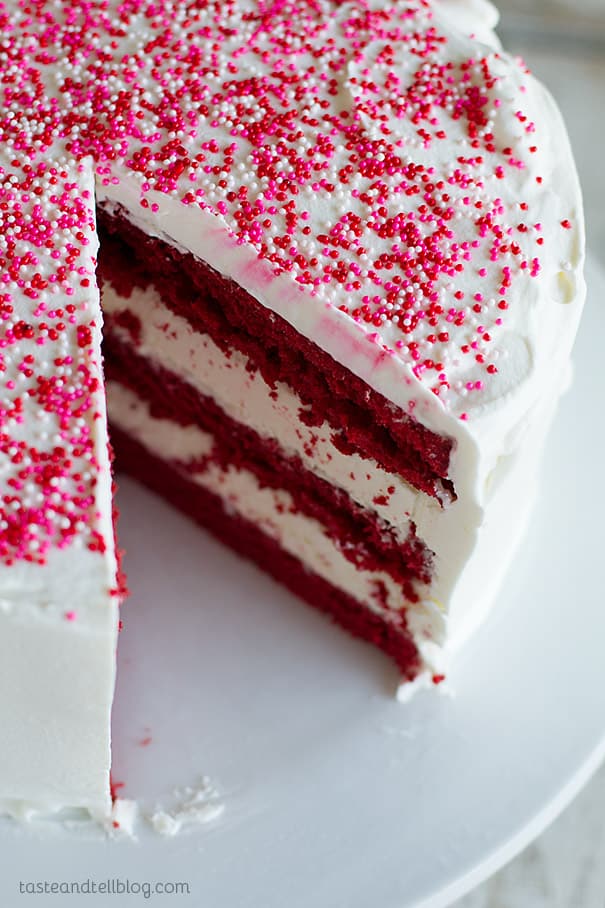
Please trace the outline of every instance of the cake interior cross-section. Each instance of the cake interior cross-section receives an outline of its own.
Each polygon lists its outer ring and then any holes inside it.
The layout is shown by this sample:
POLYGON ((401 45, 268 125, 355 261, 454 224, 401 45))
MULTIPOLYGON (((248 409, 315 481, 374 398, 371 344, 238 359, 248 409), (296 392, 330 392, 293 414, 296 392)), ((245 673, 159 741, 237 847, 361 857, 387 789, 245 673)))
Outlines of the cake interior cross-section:
POLYGON ((322 0, 75 3, 29 5, 10 0, 0 14, 0 379, 0 810, 20 817, 78 807, 104 817, 110 809, 110 725, 119 623, 129 618, 115 532, 112 465, 131 474, 341 626, 384 651, 398 667, 403 700, 418 687, 440 685, 448 660, 485 616, 520 539, 537 490, 541 450, 560 396, 570 380, 570 355, 585 295, 582 200, 566 133, 555 103, 522 63, 503 52, 494 31, 497 17, 489 2, 322 0))

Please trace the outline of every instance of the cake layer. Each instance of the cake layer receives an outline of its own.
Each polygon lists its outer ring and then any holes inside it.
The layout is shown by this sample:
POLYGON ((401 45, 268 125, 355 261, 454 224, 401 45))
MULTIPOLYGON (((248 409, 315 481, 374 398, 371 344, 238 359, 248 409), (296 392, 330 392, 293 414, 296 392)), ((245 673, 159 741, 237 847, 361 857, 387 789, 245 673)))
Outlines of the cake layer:
POLYGON ((254 369, 245 355, 236 350, 224 351, 208 335, 197 333, 186 320, 166 308, 154 287, 133 289, 128 298, 118 294, 112 284, 104 282, 103 303, 106 320, 105 349, 109 370, 118 358, 121 363, 121 380, 137 388, 136 371, 148 368, 140 361, 143 357, 156 372, 171 373, 161 383, 152 375, 147 378, 148 385, 170 383, 173 389, 171 405, 173 417, 185 422, 204 418, 213 404, 219 407, 224 416, 250 429, 279 448, 285 457, 297 457, 305 467, 345 492, 362 507, 373 510, 392 527, 402 541, 407 537, 411 523, 418 527, 427 545, 431 549, 431 530, 442 509, 431 496, 414 489, 398 476, 386 471, 371 457, 362 458, 356 452, 346 453, 334 444, 332 428, 325 422, 310 427, 299 419, 304 406, 299 396, 287 385, 280 381, 268 386, 259 370, 254 369), (202 400, 197 406, 191 399, 191 388, 200 393, 202 400))
POLYGON ((432 576, 433 555, 416 535, 414 524, 408 522, 405 534, 398 532, 372 510, 361 507, 346 494, 312 472, 295 456, 286 457, 275 439, 266 439, 227 416, 211 398, 201 396, 174 374, 153 366, 109 338, 107 355, 107 376, 132 390, 148 404, 155 418, 186 430, 184 454, 179 451, 181 435, 177 432, 162 434, 163 456, 167 457, 170 450, 174 460, 187 468, 206 467, 211 460, 220 466, 235 465, 253 474, 262 486, 276 489, 287 487, 298 511, 319 520, 347 557, 356 564, 373 565, 377 559, 396 581, 401 583, 408 599, 416 602, 432 576), (212 437, 214 443, 209 451, 199 450, 195 459, 188 450, 189 435, 197 427, 212 437))
POLYGON ((98 213, 102 243, 99 270, 102 281, 109 282, 121 296, 129 297, 135 288, 145 289, 153 282, 167 308, 190 323, 193 329, 208 335, 223 352, 239 351, 270 385, 280 382, 294 389, 301 399, 300 418, 311 427, 327 423, 332 427, 332 441, 341 451, 371 458, 392 473, 399 474, 417 488, 447 502, 455 493, 447 476, 452 440, 436 435, 389 402, 302 335, 277 314, 269 311, 240 286, 220 275, 206 263, 155 237, 147 236, 118 211, 110 215, 101 208, 98 213))
POLYGON ((288 490, 262 486, 253 473, 233 465, 221 465, 212 460, 204 464, 204 455, 210 452, 214 444, 213 437, 194 427, 186 427, 152 416, 148 405, 125 387, 111 381, 107 387, 118 467, 130 471, 241 553, 250 557, 300 596, 330 614, 356 634, 379 644, 397 663, 407 677, 413 677, 424 663, 419 648, 430 656, 431 648, 428 644, 436 617, 419 604, 409 605, 401 588, 379 565, 370 570, 362 567, 346 556, 320 522, 300 512, 288 490), (189 464, 170 459, 170 453, 183 449, 193 455, 189 464))

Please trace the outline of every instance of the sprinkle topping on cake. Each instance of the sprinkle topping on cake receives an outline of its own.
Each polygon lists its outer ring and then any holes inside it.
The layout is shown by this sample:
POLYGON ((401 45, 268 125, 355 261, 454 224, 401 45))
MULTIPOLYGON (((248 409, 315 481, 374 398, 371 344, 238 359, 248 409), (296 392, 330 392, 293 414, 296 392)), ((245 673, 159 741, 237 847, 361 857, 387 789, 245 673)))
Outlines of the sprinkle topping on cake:
POLYGON ((75 539, 93 551, 103 551, 107 543, 95 527, 97 470, 95 422, 104 418, 98 339, 94 263, 87 248, 95 246, 95 223, 90 191, 82 188, 80 175, 43 162, 31 163, 26 159, 12 174, 5 171, 0 178, 0 428, 0 452, 2 456, 2 493, 0 503, 0 559, 10 564, 16 559, 44 563, 49 547, 63 548, 75 539))
POLYGON ((524 68, 485 45, 445 36, 428 0, 389 3, 283 2, 221 3, 20 4, 20 15, 4 20, 4 97, 0 125, 4 139, 17 152, 13 166, 26 167, 42 155, 93 156, 99 183, 115 181, 115 161, 140 175, 140 206, 158 206, 147 197, 153 189, 215 212, 242 244, 250 244, 275 273, 290 272, 294 280, 371 329, 376 342, 408 362, 417 378, 455 410, 465 410, 459 399, 481 392, 498 372, 499 336, 507 330, 508 300, 539 275, 543 228, 530 202, 542 151, 537 127, 522 106, 524 68))

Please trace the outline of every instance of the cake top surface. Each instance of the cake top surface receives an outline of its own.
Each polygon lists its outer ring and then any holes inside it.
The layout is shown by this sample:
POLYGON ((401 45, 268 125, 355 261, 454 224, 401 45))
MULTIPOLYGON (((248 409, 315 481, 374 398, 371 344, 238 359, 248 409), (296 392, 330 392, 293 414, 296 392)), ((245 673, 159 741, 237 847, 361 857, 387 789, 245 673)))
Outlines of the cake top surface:
POLYGON ((544 336, 559 330, 547 307, 575 300, 582 253, 581 204, 565 133, 553 105, 522 64, 502 54, 490 30, 495 17, 487 4, 442 0, 400 0, 396 2, 305 0, 162 2, 9 2, 0 6, 2 100, 0 104, 0 246, 1 444, 13 490, 4 499, 4 522, 10 510, 22 546, 25 524, 49 542, 78 525, 74 513, 94 508, 94 422, 102 413, 97 399, 99 310, 94 281, 94 188, 134 183, 140 212, 161 218, 165 205, 212 215, 233 241, 251 251, 270 275, 287 275, 300 292, 300 306, 323 304, 340 312, 343 333, 355 325, 454 416, 466 422, 489 401, 506 395, 532 372, 544 336), (452 27, 452 10, 465 28, 469 14, 482 41, 452 27), (49 505, 58 488, 69 503, 70 515, 49 505), (24 400, 45 416, 24 418, 24 400), (85 468, 74 486, 74 459, 85 468), (36 500, 46 513, 34 516, 36 500))

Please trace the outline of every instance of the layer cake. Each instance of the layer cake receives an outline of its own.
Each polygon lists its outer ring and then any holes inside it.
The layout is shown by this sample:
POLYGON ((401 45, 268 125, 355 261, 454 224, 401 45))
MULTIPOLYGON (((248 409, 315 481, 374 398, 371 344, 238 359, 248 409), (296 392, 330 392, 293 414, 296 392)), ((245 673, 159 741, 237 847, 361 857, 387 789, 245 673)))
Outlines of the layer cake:
POLYGON ((494 8, 482 2, 410 0, 406 2, 241 2, 9 5, 3 13, 0 203, 1 428, 0 699, 0 808, 14 814, 81 806, 101 816, 109 811, 110 719, 122 583, 114 535, 106 405, 117 463, 345 628, 383 649, 400 669, 404 692, 442 681, 447 653, 456 650, 486 613, 520 537, 536 490, 543 439, 569 375, 570 353, 584 298, 582 204, 566 132, 553 101, 522 64, 499 49, 494 8))

